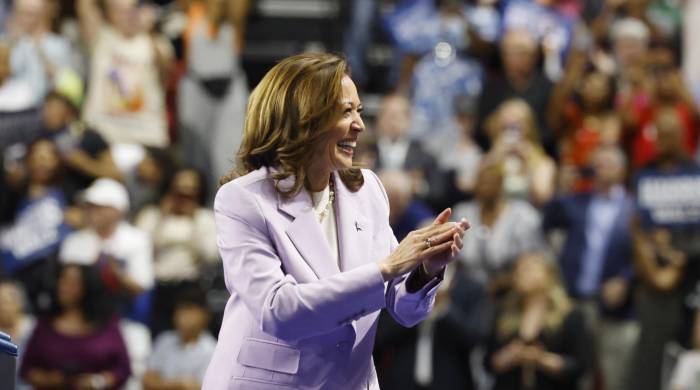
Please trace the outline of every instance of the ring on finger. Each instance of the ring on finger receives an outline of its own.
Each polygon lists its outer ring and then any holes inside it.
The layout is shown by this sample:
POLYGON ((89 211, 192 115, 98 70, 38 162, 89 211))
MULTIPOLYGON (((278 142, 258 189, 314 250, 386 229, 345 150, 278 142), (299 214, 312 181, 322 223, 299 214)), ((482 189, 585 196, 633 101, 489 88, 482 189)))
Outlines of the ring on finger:
POLYGON ((433 242, 432 241, 432 237, 431 239, 430 237, 425 239, 426 246, 428 249, 432 247, 433 242))

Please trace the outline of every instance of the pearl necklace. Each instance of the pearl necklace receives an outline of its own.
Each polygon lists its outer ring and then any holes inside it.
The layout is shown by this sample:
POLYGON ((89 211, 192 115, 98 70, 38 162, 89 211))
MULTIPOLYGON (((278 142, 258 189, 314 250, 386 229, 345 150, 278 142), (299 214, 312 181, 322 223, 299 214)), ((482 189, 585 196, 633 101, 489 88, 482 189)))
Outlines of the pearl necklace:
POLYGON ((319 222, 322 222, 326 216, 330 213, 332 206, 333 208, 334 196, 334 185, 332 179, 329 183, 329 194, 328 201, 323 209, 318 214, 319 222))

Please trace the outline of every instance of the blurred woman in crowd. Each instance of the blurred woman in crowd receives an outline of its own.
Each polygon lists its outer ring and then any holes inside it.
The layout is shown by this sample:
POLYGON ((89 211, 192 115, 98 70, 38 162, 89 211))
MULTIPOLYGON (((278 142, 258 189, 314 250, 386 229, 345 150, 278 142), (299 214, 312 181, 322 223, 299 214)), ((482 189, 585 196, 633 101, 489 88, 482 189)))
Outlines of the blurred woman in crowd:
POLYGON ((46 279, 52 277, 52 257, 63 239, 72 229, 65 223, 64 213, 67 209, 67 204, 60 180, 63 169, 57 147, 51 140, 43 138, 30 144, 24 162, 24 178, 19 190, 20 202, 15 212, 13 222, 0 232, 0 248, 2 255, 2 265, 5 271, 12 275, 24 285, 27 290, 30 301, 35 307, 39 306, 40 297, 46 295, 46 287, 51 283, 46 279))
POLYGON ((456 205, 454 211, 456 217, 472 221, 474 232, 465 237, 461 258, 468 274, 490 288, 494 292, 501 289, 507 281, 505 277, 512 264, 521 253, 540 248, 543 243, 540 232, 541 219, 537 211, 528 202, 518 199, 510 199, 505 196, 503 187, 504 175, 504 162, 485 158, 480 166, 474 191, 475 200, 456 205))
POLYGON ((100 280, 97 268, 77 265, 65 265, 59 271, 55 292, 54 311, 50 316, 40 319, 28 343, 20 371, 22 377, 30 384, 38 389, 116 389, 125 382, 130 373, 129 359, 125 345, 119 330, 117 318, 112 316, 110 301, 100 280))
POLYGON ((521 99, 510 99, 501 104, 488 120, 487 127, 491 141, 491 148, 488 152, 487 156, 504 162, 504 189, 507 195, 528 199, 536 205, 541 205, 547 202, 553 196, 555 185, 556 166, 553 160, 545 154, 540 142, 534 114, 527 102, 521 99))
POLYGON ((592 171, 590 167, 590 158, 593 151, 601 144, 616 144, 620 140, 622 128, 620 118, 614 110, 614 80, 608 75, 597 70, 586 70, 587 62, 583 53, 573 52, 570 58, 564 79, 554 88, 548 114, 549 124, 560 137, 559 148, 559 160, 562 165, 562 170, 577 170, 571 175, 574 180, 566 187, 575 191, 588 191, 592 189, 592 171))
POLYGON ((204 179, 195 169, 183 168, 176 172, 171 181, 168 190, 157 205, 146 206, 136 218, 136 226, 148 232, 153 238, 156 282, 151 320, 151 328, 154 336, 163 331, 172 327, 173 299, 186 287, 197 283, 203 269, 217 260, 218 256, 215 236, 216 228, 212 211, 202 205, 206 191, 204 179))
POLYGON ((243 43, 242 37, 248 1, 215 0, 198 0, 190 3, 187 15, 187 25, 184 33, 185 73, 178 88, 178 120, 185 162, 208 174, 207 184, 212 185, 218 182, 218 178, 230 169, 231 150, 238 150, 248 94, 247 80, 240 63, 240 53, 243 43))
POLYGON ((513 274, 513 289, 503 302, 496 319, 495 329, 488 347, 486 362, 487 368, 495 377, 494 390, 536 389, 541 390, 554 389, 559 390, 578 389, 578 382, 591 368, 592 357, 591 340, 585 329, 585 321, 582 313, 575 308, 557 277, 554 263, 547 260, 542 253, 528 253, 518 259, 513 274))

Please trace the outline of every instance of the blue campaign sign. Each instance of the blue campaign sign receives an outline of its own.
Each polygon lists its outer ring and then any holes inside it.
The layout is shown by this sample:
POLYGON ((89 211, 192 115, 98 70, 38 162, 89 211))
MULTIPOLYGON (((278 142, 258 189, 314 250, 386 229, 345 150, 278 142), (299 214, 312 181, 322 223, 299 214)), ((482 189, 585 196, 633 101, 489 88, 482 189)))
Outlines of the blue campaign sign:
POLYGON ((383 16, 383 23, 386 30, 399 51, 404 53, 423 54, 432 51, 439 42, 444 41, 460 49, 468 45, 465 32, 467 27, 463 17, 441 15, 435 5, 434 0, 402 0, 393 11, 383 16))
POLYGON ((643 222, 648 226, 671 227, 700 227, 700 169, 688 169, 672 173, 642 172, 636 182, 637 203, 643 222))
POLYGON ((10 225, 0 229, 0 253, 3 267, 10 272, 23 267, 35 261, 42 259, 55 251, 60 243, 72 229, 64 223, 63 213, 66 206, 65 198, 59 190, 50 190, 45 194, 38 198, 26 201, 21 204, 14 222, 10 225))
POLYGON ((451 125, 454 115, 454 98, 461 95, 465 96, 478 97, 482 87, 483 71, 479 63, 472 60, 454 55, 450 58, 441 60, 434 53, 423 57, 416 65, 414 70, 412 98, 413 109, 411 135, 422 140, 427 136, 435 136, 451 125))

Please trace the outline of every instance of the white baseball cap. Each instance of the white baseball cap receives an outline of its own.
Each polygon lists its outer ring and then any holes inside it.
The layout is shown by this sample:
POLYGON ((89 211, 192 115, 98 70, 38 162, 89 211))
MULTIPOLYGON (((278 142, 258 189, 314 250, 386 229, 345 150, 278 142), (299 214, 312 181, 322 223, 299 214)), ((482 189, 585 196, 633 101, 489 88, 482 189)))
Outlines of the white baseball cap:
POLYGON ((113 207, 124 213, 129 210, 129 196, 125 187, 116 180, 108 178, 99 178, 94 181, 87 189, 82 192, 79 198, 81 202, 89 203, 101 206, 113 207))

